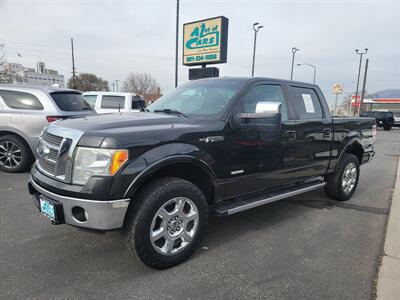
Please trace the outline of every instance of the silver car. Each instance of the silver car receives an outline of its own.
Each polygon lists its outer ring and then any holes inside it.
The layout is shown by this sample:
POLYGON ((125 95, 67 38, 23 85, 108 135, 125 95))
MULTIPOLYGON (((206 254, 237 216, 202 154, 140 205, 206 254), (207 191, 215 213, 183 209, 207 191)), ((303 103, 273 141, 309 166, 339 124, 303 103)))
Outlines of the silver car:
POLYGON ((0 170, 8 172, 21 172, 27 170, 33 162, 36 156, 36 150, 40 134, 42 130, 48 123, 69 117, 76 116, 80 116, 94 113, 94 111, 87 103, 80 92, 73 90, 48 87, 41 87, 10 85, 0 85, 0 170))

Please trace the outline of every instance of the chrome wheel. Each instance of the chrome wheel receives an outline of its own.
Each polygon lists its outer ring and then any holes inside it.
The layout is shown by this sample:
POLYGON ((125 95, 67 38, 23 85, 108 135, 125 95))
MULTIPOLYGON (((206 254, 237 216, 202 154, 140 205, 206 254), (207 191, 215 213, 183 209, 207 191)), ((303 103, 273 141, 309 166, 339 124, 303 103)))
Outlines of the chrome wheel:
POLYGON ((350 193, 354 188, 356 183, 357 177, 357 169, 356 165, 352 162, 346 166, 346 167, 343 173, 342 180, 342 187, 345 193, 350 193))
POLYGON ((188 246, 193 239, 198 228, 199 218, 198 210, 194 202, 188 198, 184 197, 177 197, 170 200, 161 207, 155 215, 152 222, 150 230, 150 238, 153 248, 159 253, 165 255, 171 255, 179 253, 188 246))
POLYGON ((12 169, 17 167, 21 164, 22 158, 22 154, 21 150, 17 144, 11 141, 8 140, 0 142, 0 165, 8 169, 12 169))

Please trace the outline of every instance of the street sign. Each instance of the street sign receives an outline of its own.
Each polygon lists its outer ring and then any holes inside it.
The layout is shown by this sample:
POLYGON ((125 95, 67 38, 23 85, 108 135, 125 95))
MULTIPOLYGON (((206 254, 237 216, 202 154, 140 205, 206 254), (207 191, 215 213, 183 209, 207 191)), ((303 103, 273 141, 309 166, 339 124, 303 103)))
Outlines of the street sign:
POLYGON ((227 59, 228 22, 226 17, 222 16, 188 23, 183 25, 183 65, 201 65, 221 63, 226 63, 227 59))
POLYGON ((333 86, 332 93, 338 95, 343 93, 343 84, 339 83, 335 83, 333 86))

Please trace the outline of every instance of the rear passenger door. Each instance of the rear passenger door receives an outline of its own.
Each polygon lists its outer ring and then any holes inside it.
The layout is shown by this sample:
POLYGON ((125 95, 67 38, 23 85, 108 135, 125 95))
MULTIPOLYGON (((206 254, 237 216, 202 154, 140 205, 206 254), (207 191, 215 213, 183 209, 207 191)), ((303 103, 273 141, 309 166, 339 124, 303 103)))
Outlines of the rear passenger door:
POLYGON ((329 164, 331 155, 331 141, 333 136, 332 129, 332 123, 331 118, 328 112, 328 108, 321 92, 313 87, 293 86, 287 86, 290 94, 295 113, 295 123, 296 121, 295 132, 293 135, 292 148, 295 154, 295 164, 293 172, 294 179, 299 181, 313 176, 320 176, 325 174, 329 164))

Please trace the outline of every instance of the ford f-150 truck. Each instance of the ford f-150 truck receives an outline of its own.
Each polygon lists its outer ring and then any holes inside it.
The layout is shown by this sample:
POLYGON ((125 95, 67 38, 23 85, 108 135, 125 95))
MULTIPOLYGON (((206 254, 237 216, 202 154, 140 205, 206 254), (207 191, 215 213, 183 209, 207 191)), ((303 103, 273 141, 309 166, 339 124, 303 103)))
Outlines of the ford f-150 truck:
POLYGON ((28 185, 34 203, 42 214, 50 218, 53 224, 65 224, 102 231, 120 229, 124 232, 129 250, 150 267, 159 269, 171 267, 188 259, 200 243, 209 213, 224 217, 268 203, 323 187, 329 197, 341 201, 349 199, 356 189, 360 174, 360 167, 374 156, 375 121, 371 118, 331 118, 324 96, 318 86, 299 82, 262 78, 218 78, 198 80, 185 84, 159 99, 142 112, 87 116, 50 123, 43 131, 38 148, 38 158, 32 169, 28 185))

